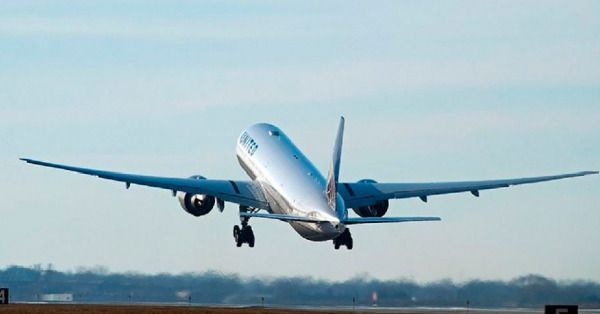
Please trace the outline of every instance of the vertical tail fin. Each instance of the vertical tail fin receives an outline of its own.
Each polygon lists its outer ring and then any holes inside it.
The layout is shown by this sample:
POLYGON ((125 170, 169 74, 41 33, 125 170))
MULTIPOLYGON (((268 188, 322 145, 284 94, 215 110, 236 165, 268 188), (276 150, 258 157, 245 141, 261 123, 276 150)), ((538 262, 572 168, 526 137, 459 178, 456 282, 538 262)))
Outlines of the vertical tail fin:
MULTIPOLYGON (((339 211, 336 207, 336 198, 337 194, 336 187, 339 177, 339 171, 341 159, 341 154, 343 138, 344 126, 345 120, 343 116, 340 119, 337 134, 335 141, 332 158, 327 179, 326 193, 329 206, 337 213, 339 211)), ((340 213, 337 215, 340 216, 340 213)), ((343 208, 339 210, 343 210, 343 208)))

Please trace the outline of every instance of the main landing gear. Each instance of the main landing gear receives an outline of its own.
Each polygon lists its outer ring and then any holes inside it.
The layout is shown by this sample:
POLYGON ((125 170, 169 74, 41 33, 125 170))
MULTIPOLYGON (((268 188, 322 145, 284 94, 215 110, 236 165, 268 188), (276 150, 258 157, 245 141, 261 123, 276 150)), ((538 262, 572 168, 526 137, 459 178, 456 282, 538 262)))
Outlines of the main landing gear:
POLYGON ((353 246, 353 240, 351 236, 350 231, 347 227, 342 234, 333 240, 334 246, 334 247, 337 251, 341 245, 345 245, 346 246, 348 250, 352 250, 353 246))
MULTIPOLYGON (((250 247, 254 247, 255 242, 255 238, 251 227, 248 223, 249 219, 248 217, 240 217, 241 221, 241 228, 237 224, 233 228, 233 234, 235 241, 237 247, 241 247, 243 243, 247 243, 250 247)), ((240 211, 246 211, 249 209, 240 205, 240 211)))

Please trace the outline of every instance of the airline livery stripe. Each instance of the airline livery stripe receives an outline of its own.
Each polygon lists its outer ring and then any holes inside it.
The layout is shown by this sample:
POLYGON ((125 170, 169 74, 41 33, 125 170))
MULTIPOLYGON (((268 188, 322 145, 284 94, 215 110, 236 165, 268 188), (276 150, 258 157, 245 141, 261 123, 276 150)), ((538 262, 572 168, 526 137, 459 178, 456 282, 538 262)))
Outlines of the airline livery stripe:
POLYGON ((348 183, 345 183, 343 184, 346 189, 350 195, 351 196, 355 196, 355 193, 354 192, 348 183))
POLYGON ((229 181, 236 193, 236 194, 240 194, 240 191, 237 185, 234 181, 230 180, 229 181))

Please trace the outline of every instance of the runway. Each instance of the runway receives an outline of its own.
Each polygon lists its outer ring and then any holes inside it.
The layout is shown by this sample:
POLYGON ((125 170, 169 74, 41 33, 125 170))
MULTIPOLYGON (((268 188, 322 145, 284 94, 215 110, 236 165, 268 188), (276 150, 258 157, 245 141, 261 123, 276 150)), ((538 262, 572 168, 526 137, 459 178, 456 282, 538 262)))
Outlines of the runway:
MULTIPOLYGON (((543 309, 530 309, 508 308, 497 309, 437 308, 430 307, 414 308, 358 307, 354 308, 351 307, 305 307, 301 306, 291 307, 233 306, 229 307, 217 306, 203 306, 174 304, 170 305, 158 304, 124 304, 120 305, 102 304, 21 304, 0 305, 0 313, 20 313, 24 314, 57 313, 71 314, 78 313, 108 313, 137 314, 142 313, 146 314, 171 313, 217 314, 236 313, 254 314, 261 313, 281 313, 285 314, 320 313, 391 313, 414 314, 434 313, 473 314, 505 313, 518 314, 543 313, 543 309)), ((580 310, 580 313, 600 314, 600 309, 580 310)))

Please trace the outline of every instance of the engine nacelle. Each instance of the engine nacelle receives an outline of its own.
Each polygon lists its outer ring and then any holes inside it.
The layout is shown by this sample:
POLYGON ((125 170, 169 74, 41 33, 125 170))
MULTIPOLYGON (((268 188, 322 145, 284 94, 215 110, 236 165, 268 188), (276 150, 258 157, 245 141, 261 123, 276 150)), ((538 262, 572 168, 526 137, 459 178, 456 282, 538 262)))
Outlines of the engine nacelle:
MULTIPOLYGON (((212 210, 214 206, 216 201, 214 196, 205 195, 201 194, 193 194, 181 192, 177 192, 177 196, 182 208, 187 212, 192 215, 197 217, 202 216, 208 214, 212 210)), ((201 180, 206 179, 204 176, 195 175, 190 177, 190 179, 196 179, 201 180)))
MULTIPOLYGON (((375 203, 371 205, 356 208, 352 208, 354 212, 361 217, 381 217, 385 215, 389 207, 389 200, 383 200, 375 203)), ((359 183, 378 183, 374 180, 370 179, 364 179, 357 182, 359 183)))

